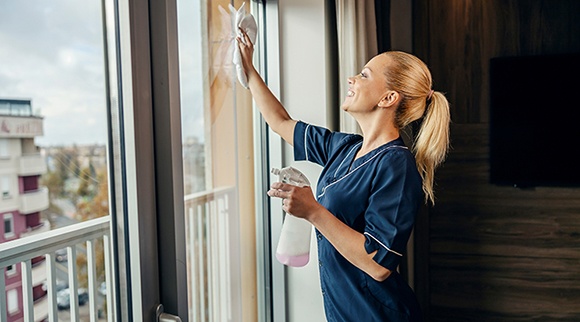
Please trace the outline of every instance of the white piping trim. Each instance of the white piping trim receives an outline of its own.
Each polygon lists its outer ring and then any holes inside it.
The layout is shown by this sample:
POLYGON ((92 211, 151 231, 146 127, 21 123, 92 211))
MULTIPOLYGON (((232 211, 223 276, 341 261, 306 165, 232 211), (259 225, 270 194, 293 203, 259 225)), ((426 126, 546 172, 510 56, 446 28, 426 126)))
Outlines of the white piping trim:
POLYGON ((342 166, 345 161, 347 160, 350 155, 354 150, 356 148, 361 145, 362 145, 362 142, 359 143, 352 147, 345 158, 343 158, 343 160, 338 167, 335 172, 334 177, 336 177, 338 172, 342 166))
POLYGON ((380 245, 388 251, 393 253, 401 257, 403 256, 403 255, 389 248, 381 242, 376 238, 369 233, 368 232, 364 232, 364 235, 366 235, 372 238, 373 239, 380 245))
POLYGON ((349 172, 338 180, 322 188, 322 193, 317 197, 320 198, 325 195, 326 189, 341 181, 368 163, 383 152, 389 149, 398 147, 399 148, 409 149, 407 147, 403 146, 393 145, 395 146, 389 146, 378 152, 373 156, 363 163, 356 168, 349 172))
POLYGON ((307 144, 308 140, 307 142, 308 129, 310 128, 310 124, 307 124, 305 131, 304 140, 304 148, 306 161, 310 161, 308 157, 307 144))

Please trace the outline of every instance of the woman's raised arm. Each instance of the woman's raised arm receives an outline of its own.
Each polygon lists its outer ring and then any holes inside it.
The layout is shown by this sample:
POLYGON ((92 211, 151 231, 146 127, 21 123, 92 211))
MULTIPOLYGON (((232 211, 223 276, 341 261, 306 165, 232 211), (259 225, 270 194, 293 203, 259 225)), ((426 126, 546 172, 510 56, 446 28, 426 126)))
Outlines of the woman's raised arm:
POLYGON ((293 146, 293 136, 294 128, 296 124, 296 120, 292 119, 282 104, 274 95, 265 83, 253 65, 253 55, 254 47, 246 33, 240 29, 242 34, 243 40, 237 36, 237 45, 239 46, 242 59, 243 68, 247 75, 249 88, 256 103, 263 117, 272 130, 278 134, 287 142, 293 146))

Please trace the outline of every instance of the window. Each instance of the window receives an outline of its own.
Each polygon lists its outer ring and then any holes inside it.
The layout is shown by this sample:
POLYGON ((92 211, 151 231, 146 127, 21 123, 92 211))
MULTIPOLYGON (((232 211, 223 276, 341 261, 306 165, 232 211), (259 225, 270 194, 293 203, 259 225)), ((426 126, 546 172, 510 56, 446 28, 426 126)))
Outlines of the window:
POLYGON ((0 177, 1 182, 0 182, 2 190, 2 197, 3 199, 7 199, 11 197, 11 183, 10 176, 8 175, 2 175, 1 179, 0 177))
POLYGON ((10 238, 14 236, 14 221, 12 212, 7 214, 4 214, 4 237, 6 238, 10 238))
POLYGON ((243 4, 247 13, 251 12, 252 3, 248 1, 178 1, 178 22, 181 98, 182 138, 185 205, 186 241, 188 248, 188 273, 189 321, 195 321, 230 314, 241 317, 240 321, 257 321, 255 302, 257 295, 256 285, 255 242, 254 168, 252 99, 248 91, 238 81, 232 59, 235 32, 232 28, 232 15, 228 4, 238 9, 243 4), (219 301, 214 301, 206 295, 212 294, 219 301))
POLYGON ((6 267, 6 274, 9 276, 14 275, 16 273, 16 269, 15 265, 10 265, 6 267))
MULTIPOLYGON (((0 12, 0 85, 0 159, 10 158, 10 163, 3 159, 0 180, 2 198, 11 200, 0 200, 3 209, 14 213, 2 216, 4 239, 41 234, 50 229, 62 228, 109 215, 109 161, 108 152, 109 134, 108 130, 109 100, 107 89, 102 5, 113 2, 100 0, 76 1, 32 1, 25 2, 2 2, 0 12), (24 210, 25 215, 18 215, 17 211, 24 210)), ((78 285, 88 286, 87 259, 90 254, 88 251, 77 254, 78 285)), ((105 274, 102 242, 96 241, 94 252, 97 278, 100 282, 105 274)), ((17 287, 18 292, 7 293, 8 312, 21 311, 22 291, 17 287)), ((58 264, 55 268, 61 278, 69 273, 67 265, 58 264)), ((6 289, 14 289, 18 276, 7 281, 6 289)), ((88 312, 82 312, 80 320, 88 320, 88 312)), ((102 312, 103 298, 99 294, 98 305, 102 312)), ((1 319, 6 312, 0 312, 1 319)))
POLYGON ((18 312, 19 312, 18 296, 18 292, 17 289, 11 289, 6 292, 7 300, 7 309, 9 314, 12 315, 18 312))
POLYGON ((9 139, 1 138, 0 139, 0 159, 5 159, 10 157, 9 150, 9 139))

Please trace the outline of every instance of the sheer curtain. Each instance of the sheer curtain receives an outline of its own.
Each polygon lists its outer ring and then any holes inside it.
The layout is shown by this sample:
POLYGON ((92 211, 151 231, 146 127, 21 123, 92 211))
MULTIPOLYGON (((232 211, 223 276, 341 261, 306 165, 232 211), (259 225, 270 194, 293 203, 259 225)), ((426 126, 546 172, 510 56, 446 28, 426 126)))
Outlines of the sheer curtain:
MULTIPOLYGON (((375 0, 336 0, 337 29, 339 58, 338 62, 339 74, 339 87, 340 103, 344 99, 348 90, 347 77, 358 74, 368 60, 378 53, 377 44, 376 22, 375 13, 375 0)), ((354 119, 346 113, 340 113, 340 130, 344 132, 356 133, 360 133, 360 129, 354 119)))

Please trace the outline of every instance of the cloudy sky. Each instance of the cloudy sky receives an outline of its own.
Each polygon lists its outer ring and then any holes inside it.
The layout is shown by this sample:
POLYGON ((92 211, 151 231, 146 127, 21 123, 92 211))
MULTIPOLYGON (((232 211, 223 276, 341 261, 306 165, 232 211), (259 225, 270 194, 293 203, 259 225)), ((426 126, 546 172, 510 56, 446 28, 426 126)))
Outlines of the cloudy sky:
MULTIPOLYGON (((67 0, 0 0, 0 98, 32 99, 32 109, 44 117, 44 136, 35 138, 38 146, 105 143, 107 135, 106 126, 106 107, 101 9, 100 1, 94 0, 79 1, 67 0)), ((184 89, 182 97, 184 124, 184 136, 200 136, 199 129, 203 129, 201 114, 201 110, 196 110, 193 106, 200 106, 200 86, 195 86, 198 67, 194 58, 195 52, 194 37, 190 37, 189 43, 182 42, 182 66, 185 70, 182 81, 184 89)), ((180 23, 180 29, 184 28, 188 31, 195 31, 197 27, 190 23, 184 25, 180 23)), ((181 12, 195 10, 192 6, 181 5, 181 12)), ((186 30, 180 30, 180 38, 186 34, 186 30)))

